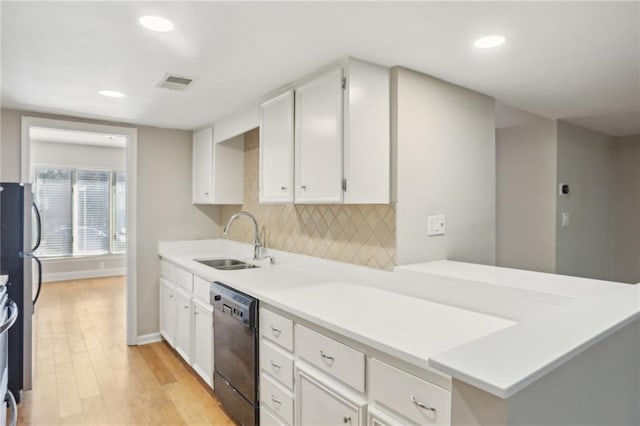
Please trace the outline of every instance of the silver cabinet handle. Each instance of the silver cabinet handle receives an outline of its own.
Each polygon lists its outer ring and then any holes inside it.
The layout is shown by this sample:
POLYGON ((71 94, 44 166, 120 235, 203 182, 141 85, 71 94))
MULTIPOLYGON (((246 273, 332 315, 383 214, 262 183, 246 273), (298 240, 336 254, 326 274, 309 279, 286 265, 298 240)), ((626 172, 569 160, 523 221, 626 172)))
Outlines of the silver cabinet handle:
POLYGON ((282 402, 282 401, 277 399, 272 393, 271 395, 271 400, 275 403, 280 405, 282 402))
POLYGON ((17 410, 18 412, 17 404, 13 395, 9 390, 7 390, 4 401, 8 403, 8 407, 10 408, 11 412, 11 416, 9 421, 7 424, 10 426, 16 426, 17 422, 17 414, 18 416, 17 410))
POLYGON ((320 354, 323 359, 333 362, 335 359, 334 357, 326 354, 321 350, 320 349, 320 354))
POLYGON ((281 334, 282 330, 278 328, 277 328, 272 325, 270 327, 274 335, 279 336, 281 334))
POLYGON ((270 360, 270 363, 274 368, 279 370, 281 367, 282 366, 276 363, 272 360, 270 360))
POLYGON ((417 406, 425 410, 430 411, 435 413, 437 411, 435 408, 427 406, 419 401, 413 396, 410 396, 410 400, 417 406))
POLYGON ((347 423, 351 423, 351 417, 349 416, 344 416, 343 418, 343 422, 346 424, 347 423))

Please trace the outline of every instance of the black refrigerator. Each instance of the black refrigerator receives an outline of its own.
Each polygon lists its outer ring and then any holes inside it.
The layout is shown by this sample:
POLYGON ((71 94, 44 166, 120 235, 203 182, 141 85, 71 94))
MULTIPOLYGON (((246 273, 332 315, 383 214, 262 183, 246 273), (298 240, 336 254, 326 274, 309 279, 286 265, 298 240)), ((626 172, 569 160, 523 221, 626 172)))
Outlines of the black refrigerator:
POLYGON ((9 277, 7 288, 9 297, 17 304, 19 315, 17 321, 9 331, 8 340, 8 388, 19 403, 22 391, 32 389, 32 317, 41 286, 42 276, 42 266, 39 259, 33 253, 40 244, 41 221, 39 212, 33 201, 32 184, 12 183, 0 183, 0 273, 9 277), (34 261, 37 267, 36 280, 33 276, 34 261))

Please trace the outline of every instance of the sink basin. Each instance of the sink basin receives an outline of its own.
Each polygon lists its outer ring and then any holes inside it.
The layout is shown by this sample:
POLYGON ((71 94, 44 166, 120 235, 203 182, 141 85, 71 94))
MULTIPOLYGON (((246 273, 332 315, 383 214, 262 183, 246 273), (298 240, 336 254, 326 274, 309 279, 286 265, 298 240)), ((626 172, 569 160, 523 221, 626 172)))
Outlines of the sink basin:
POLYGON ((260 267, 240 260, 232 259, 222 259, 218 258, 216 259, 194 259, 195 261, 210 267, 221 270, 237 270, 257 268, 260 267))

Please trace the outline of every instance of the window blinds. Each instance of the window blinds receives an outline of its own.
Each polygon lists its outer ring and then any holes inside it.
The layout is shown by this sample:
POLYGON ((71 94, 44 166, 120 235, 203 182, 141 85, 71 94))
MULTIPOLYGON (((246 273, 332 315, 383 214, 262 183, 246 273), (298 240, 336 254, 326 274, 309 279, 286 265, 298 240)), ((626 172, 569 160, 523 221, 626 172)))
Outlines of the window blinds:
POLYGON ((42 213, 42 243, 37 254, 42 257, 54 257, 96 255, 126 252, 126 173, 94 170, 78 170, 43 168, 36 170, 34 190, 36 202, 42 213))
POLYGON ((41 213, 42 221, 42 240, 37 254, 44 257, 68 256, 72 254, 72 174, 70 170, 54 169, 37 169, 35 176, 35 201, 41 213))

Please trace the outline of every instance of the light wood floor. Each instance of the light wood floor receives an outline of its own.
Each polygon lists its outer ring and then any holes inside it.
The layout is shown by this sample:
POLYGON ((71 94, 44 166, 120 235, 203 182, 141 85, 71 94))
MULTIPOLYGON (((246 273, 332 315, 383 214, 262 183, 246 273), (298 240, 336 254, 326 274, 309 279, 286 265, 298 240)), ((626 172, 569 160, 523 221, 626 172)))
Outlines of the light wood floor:
POLYGON ((34 320, 35 351, 33 391, 23 392, 23 399, 19 407, 19 425, 109 424, 164 425, 199 424, 232 425, 210 390, 164 342, 141 346, 128 347, 125 342, 125 277, 114 277, 44 284, 34 320))

